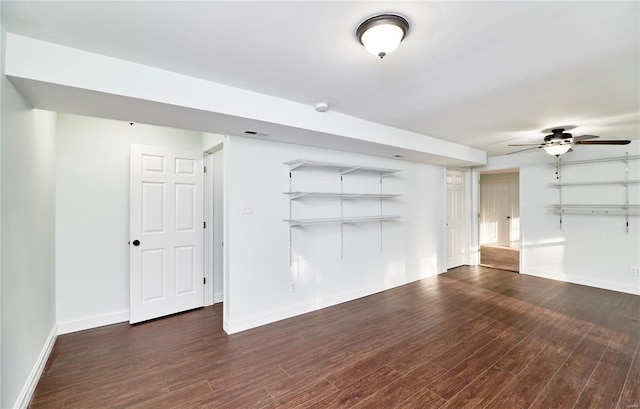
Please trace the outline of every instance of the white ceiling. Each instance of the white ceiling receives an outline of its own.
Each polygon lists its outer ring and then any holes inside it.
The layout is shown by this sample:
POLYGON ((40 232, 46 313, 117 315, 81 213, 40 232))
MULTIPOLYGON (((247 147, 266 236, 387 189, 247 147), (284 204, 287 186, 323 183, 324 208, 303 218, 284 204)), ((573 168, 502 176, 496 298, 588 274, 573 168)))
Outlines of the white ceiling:
POLYGON ((333 111, 485 150, 492 156, 515 150, 506 144, 542 141, 542 129, 560 125, 575 125, 574 134, 596 134, 605 139, 640 139, 640 2, 588 2, 286 1, 175 1, 91 1, 2 1, 2 19, 5 30, 13 33, 136 62, 314 106, 317 101, 327 102, 333 111), (359 22, 378 12, 396 12, 408 18, 412 28, 400 47, 382 60, 367 53, 354 36, 359 22))

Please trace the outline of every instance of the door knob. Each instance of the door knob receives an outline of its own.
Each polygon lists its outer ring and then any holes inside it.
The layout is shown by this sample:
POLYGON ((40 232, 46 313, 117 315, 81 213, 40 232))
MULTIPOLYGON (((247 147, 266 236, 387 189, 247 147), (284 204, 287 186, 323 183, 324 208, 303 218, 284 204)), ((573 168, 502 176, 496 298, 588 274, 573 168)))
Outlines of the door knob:
POLYGON ((139 246, 140 245, 140 241, 139 240, 135 240, 131 243, 135 246, 139 246))

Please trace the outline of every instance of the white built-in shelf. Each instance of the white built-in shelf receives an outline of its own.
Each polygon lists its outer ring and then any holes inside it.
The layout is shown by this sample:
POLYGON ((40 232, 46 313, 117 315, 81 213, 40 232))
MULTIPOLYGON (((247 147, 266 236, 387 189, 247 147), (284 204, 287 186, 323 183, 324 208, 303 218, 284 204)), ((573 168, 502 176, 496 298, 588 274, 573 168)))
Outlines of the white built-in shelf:
POLYGON ((640 205, 630 204, 555 204, 550 206, 556 213, 565 214, 603 215, 624 216, 640 216, 640 205))
POLYGON ((284 194, 289 196, 291 200, 307 197, 311 198, 315 197, 320 198, 339 198, 345 200, 360 198, 389 198, 398 197, 402 195, 396 194, 375 194, 353 193, 337 193, 315 192, 284 192, 284 194))
POLYGON ((548 185, 557 188, 559 192, 559 200, 557 204, 550 205, 551 210, 555 213, 559 215, 560 223, 560 228, 562 228, 564 215, 583 215, 606 216, 624 216, 626 233, 629 233, 629 218, 633 216, 640 216, 640 205, 636 204, 630 204, 630 186, 640 184, 640 179, 630 179, 629 162, 639 160, 640 155, 629 155, 627 151, 624 156, 607 157, 582 160, 566 161, 559 157, 556 161, 556 174, 557 182, 548 185), (593 203, 571 204, 563 203, 563 188, 597 186, 595 185, 604 186, 623 186, 625 190, 617 189, 622 193, 619 204, 597 204, 593 203), (573 165, 587 165, 597 163, 607 163, 605 162, 613 163, 619 170, 624 179, 612 180, 590 180, 562 181, 562 171, 563 167, 573 165))
MULTIPOLYGON (((566 161, 562 160, 562 166, 579 165, 583 164, 587 164, 607 162, 626 162, 634 160, 640 160, 640 155, 629 155, 627 156, 607 157, 582 160, 566 161)), ((549 164, 555 167, 556 163, 549 164)))
POLYGON ((355 172, 362 172, 375 173, 380 175, 380 177, 385 177, 400 172, 400 170, 383 168, 360 166, 344 164, 325 162, 302 159, 295 159, 297 160, 288 161, 283 163, 288 166, 290 171, 293 171, 297 169, 306 167, 331 169, 338 170, 343 175, 355 172))
POLYGON ((618 185, 627 186, 631 184, 635 184, 640 183, 640 179, 636 180, 620 180, 598 181, 571 182, 555 183, 550 184, 550 186, 558 188, 568 186, 576 186, 599 185, 618 185))
MULTIPOLYGON (((402 196, 398 194, 382 194, 383 178, 393 175, 401 171, 397 169, 393 169, 327 162, 303 159, 296 159, 283 163, 289 168, 289 192, 284 192, 289 198, 289 219, 284 220, 289 226, 289 265, 293 266, 293 244, 295 227, 335 224, 339 225, 340 257, 343 258, 344 238, 344 224, 378 222, 380 235, 380 252, 382 252, 382 244, 383 222, 402 218, 398 215, 384 215, 383 210, 383 202, 387 199, 402 196), (293 175, 298 171, 306 168, 313 168, 332 172, 334 177, 339 177, 340 193, 329 192, 293 191, 293 175), (331 204, 339 207, 339 216, 327 218, 293 218, 294 203, 305 198, 333 198, 331 204), (373 193, 344 193, 343 188, 343 179, 349 179, 343 175, 358 173, 379 178, 379 192, 373 193), (356 199, 378 199, 379 205, 379 215, 373 216, 357 216, 345 217, 343 212, 344 201, 356 199)), ((304 172, 299 172, 298 175, 304 176, 304 172)))
POLYGON ((382 215, 380 216, 368 216, 346 217, 323 218, 301 219, 285 219, 284 221, 289 223, 289 225, 293 227, 297 226, 310 225, 337 224, 342 224, 359 223, 392 220, 401 218, 401 216, 393 215, 382 215))

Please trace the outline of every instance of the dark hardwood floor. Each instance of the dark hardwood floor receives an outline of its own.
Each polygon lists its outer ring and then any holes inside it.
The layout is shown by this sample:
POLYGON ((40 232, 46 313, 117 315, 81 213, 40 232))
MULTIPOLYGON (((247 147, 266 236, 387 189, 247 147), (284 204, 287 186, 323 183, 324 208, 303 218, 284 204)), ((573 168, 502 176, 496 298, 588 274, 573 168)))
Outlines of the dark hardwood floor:
POLYGON ((133 326, 125 323, 59 336, 32 400, 30 408, 352 408, 482 408, 535 409, 566 408, 621 409, 639 408, 640 400, 640 297, 480 267, 460 267, 447 273, 364 298, 230 336, 222 331, 222 307, 217 305, 133 326))

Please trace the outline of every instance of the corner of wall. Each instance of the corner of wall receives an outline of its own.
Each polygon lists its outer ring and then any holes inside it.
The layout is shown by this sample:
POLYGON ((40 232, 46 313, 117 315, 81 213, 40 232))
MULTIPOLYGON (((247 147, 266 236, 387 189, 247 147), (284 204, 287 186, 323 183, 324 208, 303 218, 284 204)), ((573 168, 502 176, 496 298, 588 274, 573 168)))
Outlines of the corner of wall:
POLYGON ((57 338, 57 325, 54 324, 36 361, 13 407, 19 409, 27 409, 35 391, 36 387, 43 372, 54 345, 57 338))

